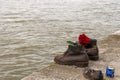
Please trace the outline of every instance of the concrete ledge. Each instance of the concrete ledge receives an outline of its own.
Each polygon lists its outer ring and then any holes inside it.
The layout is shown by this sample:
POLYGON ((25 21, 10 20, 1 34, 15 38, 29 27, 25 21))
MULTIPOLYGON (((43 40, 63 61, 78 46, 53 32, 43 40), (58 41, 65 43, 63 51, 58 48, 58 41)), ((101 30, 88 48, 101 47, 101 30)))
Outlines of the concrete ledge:
POLYGON ((81 71, 82 73, 82 68, 78 68, 74 66, 67 66, 55 64, 54 64, 50 65, 50 66, 46 68, 41 70, 42 71, 36 72, 35 72, 27 77, 26 77, 23 79, 21 80, 73 80, 82 79, 80 78, 84 79, 84 76, 83 78, 81 71))
MULTIPOLYGON (((100 41, 98 41, 98 44, 100 57, 99 61, 89 61, 89 67, 96 69, 102 70, 103 73, 105 73, 105 70, 106 66, 110 66, 114 68, 115 68, 115 77, 112 79, 106 79, 105 75, 104 78, 107 80, 120 80, 120 63, 119 65, 120 61, 120 31, 118 31, 116 32, 104 39, 100 41)), ((56 64, 53 62, 54 63, 49 66, 37 72, 32 73, 32 74, 20 80, 86 80, 83 76, 82 72, 83 68, 76 67, 74 66, 70 66, 60 65, 56 64)))

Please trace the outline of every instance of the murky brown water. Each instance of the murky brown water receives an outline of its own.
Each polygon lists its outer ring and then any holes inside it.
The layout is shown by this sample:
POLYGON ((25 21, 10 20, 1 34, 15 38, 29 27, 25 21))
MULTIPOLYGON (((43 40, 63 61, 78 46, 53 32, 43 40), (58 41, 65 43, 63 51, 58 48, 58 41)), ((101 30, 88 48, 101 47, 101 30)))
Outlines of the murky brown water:
POLYGON ((95 38, 100 39, 118 30, 120 30, 120 0, 0 0, 0 80, 18 80, 27 75, 50 64, 50 62, 53 62, 53 57, 57 54, 62 53, 66 50, 67 46, 66 41, 69 40, 77 40, 77 36, 81 33, 85 33, 86 34, 92 38, 95 38))

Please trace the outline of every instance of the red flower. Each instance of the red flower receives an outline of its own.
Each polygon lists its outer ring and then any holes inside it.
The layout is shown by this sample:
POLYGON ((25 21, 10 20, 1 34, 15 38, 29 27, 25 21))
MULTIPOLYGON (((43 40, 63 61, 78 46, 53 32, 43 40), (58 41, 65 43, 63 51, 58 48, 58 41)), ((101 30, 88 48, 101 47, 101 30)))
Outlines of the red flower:
POLYGON ((90 39, 84 34, 80 34, 82 35, 79 35, 78 40, 78 42, 82 45, 86 45, 90 43, 90 39))

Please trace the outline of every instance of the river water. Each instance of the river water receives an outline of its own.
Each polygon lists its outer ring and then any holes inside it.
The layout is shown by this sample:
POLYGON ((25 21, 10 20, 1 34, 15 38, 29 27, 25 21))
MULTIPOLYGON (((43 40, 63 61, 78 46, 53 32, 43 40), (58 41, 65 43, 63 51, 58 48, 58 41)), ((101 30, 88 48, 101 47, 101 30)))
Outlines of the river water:
POLYGON ((25 76, 28 75, 33 72, 43 68, 49 65, 53 60, 54 56, 61 53, 61 54, 66 50, 67 46, 66 42, 67 40, 71 40, 73 41, 77 40, 77 36, 82 33, 84 33, 88 35, 88 36, 92 38, 101 39, 118 30, 120 30, 120 0, 0 0, 0 80, 19 80, 25 76))

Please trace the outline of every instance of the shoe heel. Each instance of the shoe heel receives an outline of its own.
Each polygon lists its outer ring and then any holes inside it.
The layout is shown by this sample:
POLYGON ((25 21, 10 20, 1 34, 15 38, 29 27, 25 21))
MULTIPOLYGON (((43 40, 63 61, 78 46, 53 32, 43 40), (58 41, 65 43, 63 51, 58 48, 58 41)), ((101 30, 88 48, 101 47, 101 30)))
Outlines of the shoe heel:
POLYGON ((88 67, 89 62, 77 62, 76 61, 75 66, 80 67, 88 67))
POLYGON ((89 59, 95 61, 96 61, 100 58, 97 56, 89 56, 89 59))

